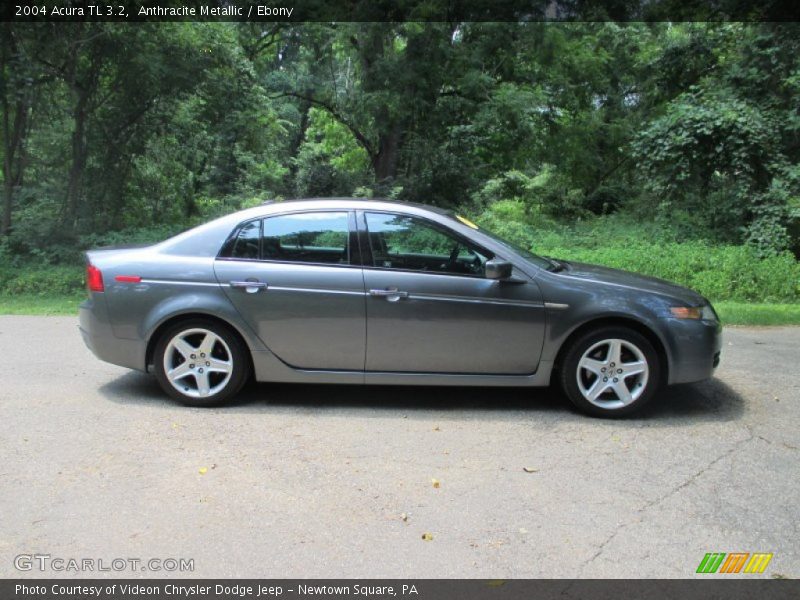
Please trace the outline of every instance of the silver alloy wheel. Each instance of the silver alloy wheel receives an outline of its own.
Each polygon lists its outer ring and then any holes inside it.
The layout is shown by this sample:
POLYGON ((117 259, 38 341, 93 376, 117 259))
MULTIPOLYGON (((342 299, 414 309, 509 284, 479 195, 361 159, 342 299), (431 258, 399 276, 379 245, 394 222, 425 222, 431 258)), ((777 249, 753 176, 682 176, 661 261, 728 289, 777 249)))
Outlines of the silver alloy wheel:
POLYGON ((163 359, 164 374, 171 385, 182 394, 194 398, 204 398, 216 394, 226 386, 233 373, 233 361, 230 349, 224 340, 214 332, 203 328, 193 328, 178 333, 170 340, 165 349, 163 359))
POLYGON ((607 339, 593 344, 582 356, 578 364, 576 376, 579 389, 584 398, 594 405, 604 409, 616 409, 629 405, 640 397, 646 388, 649 376, 649 367, 643 352, 634 343, 621 339, 607 339))

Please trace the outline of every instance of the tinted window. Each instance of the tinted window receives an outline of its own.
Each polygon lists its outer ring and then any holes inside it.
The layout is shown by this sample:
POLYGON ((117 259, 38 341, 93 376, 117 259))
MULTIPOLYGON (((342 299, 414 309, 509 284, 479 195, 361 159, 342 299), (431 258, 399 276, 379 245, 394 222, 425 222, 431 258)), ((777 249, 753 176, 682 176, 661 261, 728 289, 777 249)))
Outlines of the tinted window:
POLYGON ((261 220, 247 222, 240 229, 236 237, 229 242, 227 246, 223 250, 222 255, 235 258, 246 259, 258 259, 259 255, 259 248, 260 230, 261 220))
POLYGON ((367 226, 374 267, 450 273, 468 275, 483 275, 485 262, 489 257, 475 246, 427 221, 407 216, 376 213, 366 213, 367 226))
POLYGON ((262 239, 262 259, 271 260, 333 264, 350 264, 348 214, 345 212, 314 212, 276 216, 264 219, 262 239))

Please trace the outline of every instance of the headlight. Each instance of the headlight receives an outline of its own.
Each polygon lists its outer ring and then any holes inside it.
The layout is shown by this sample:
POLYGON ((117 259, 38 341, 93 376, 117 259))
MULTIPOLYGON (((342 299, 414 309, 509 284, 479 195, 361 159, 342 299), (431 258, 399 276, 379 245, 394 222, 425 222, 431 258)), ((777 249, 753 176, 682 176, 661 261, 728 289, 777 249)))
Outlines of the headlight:
POLYGON ((673 317, 680 319, 690 319, 697 320, 716 321, 717 317, 713 309, 710 304, 698 307, 671 307, 670 311, 673 317))

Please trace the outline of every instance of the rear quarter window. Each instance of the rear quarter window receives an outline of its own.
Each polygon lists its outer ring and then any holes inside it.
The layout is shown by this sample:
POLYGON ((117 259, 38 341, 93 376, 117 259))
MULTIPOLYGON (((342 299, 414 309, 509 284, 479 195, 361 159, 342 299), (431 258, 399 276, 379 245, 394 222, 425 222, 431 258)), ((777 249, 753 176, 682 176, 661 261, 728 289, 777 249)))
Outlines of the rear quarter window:
POLYGON ((220 253, 221 257, 242 259, 247 260, 258 260, 260 256, 260 244, 262 220, 257 220, 245 223, 240 226, 234 235, 232 235, 223 247, 220 253))

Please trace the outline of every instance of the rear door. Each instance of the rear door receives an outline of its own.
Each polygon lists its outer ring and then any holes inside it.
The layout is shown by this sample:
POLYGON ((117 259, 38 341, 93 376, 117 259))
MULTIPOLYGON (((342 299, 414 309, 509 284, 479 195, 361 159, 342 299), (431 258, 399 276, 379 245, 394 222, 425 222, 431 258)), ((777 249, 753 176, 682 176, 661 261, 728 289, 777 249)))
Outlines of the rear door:
POLYGON ((363 370, 365 358, 365 295, 353 214, 349 211, 326 210, 299 212, 270 216, 241 224, 226 244, 215 263, 215 275, 232 303, 269 349, 284 362, 295 368, 337 370, 363 370))
POLYGON ((367 295, 367 371, 472 374, 528 374, 536 372, 543 344, 545 316, 541 294, 536 283, 519 272, 515 282, 484 278, 484 264, 493 254, 443 226, 417 216, 379 212, 365 212, 358 215, 359 227, 363 228, 364 274, 367 295))

